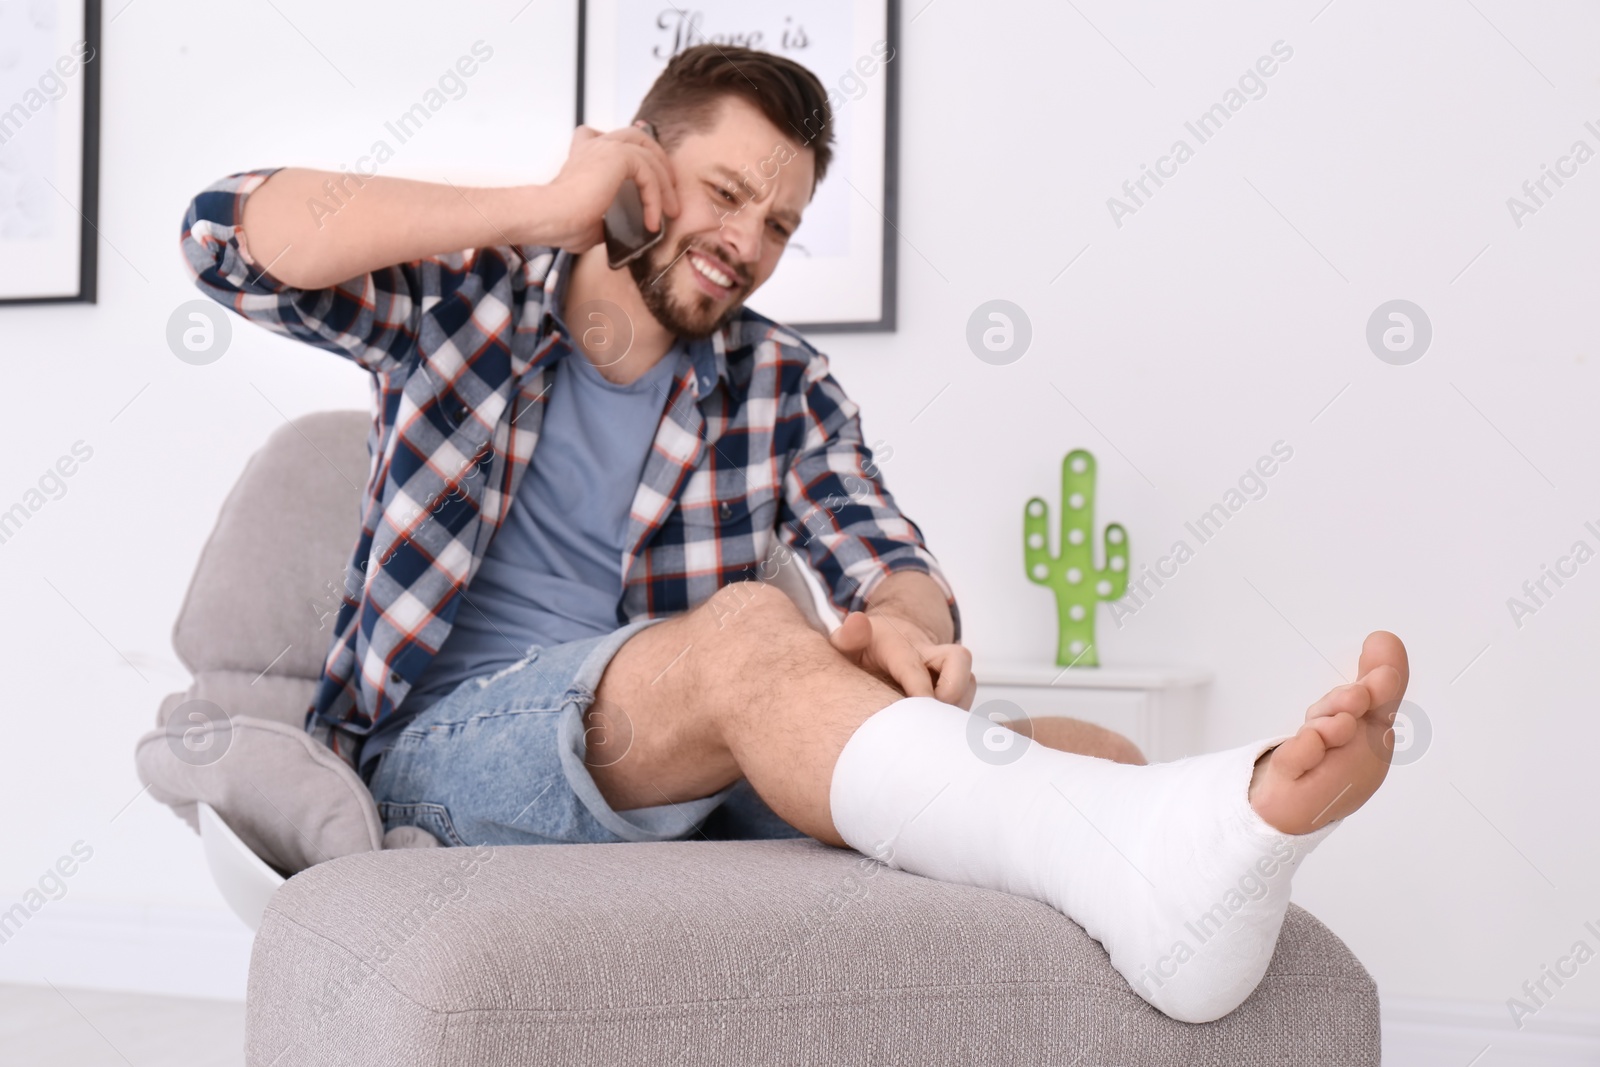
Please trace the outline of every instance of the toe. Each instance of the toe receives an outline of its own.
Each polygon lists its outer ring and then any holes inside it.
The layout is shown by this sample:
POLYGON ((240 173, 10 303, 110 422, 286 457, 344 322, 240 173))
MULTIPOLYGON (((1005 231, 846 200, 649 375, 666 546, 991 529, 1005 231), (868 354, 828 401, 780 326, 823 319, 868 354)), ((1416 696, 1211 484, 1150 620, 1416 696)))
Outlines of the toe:
POLYGON ((1409 662, 1406 650, 1399 637, 1390 632, 1381 630, 1370 633, 1364 642, 1358 665, 1358 677, 1364 677, 1381 665, 1387 665, 1393 668, 1398 675, 1399 689, 1402 695, 1409 681, 1409 662))
POLYGON ((1308 722, 1314 719, 1336 715, 1342 712, 1357 715, 1369 708, 1372 698, 1369 689, 1359 682, 1336 686, 1316 702, 1308 709, 1306 718, 1308 722))
POLYGON ((1360 680, 1370 694, 1370 706, 1387 718, 1397 709, 1405 690, 1403 678, 1398 669, 1387 663, 1375 667, 1360 680))
POLYGON ((1272 753, 1271 769, 1291 780, 1296 779, 1321 762, 1327 747, 1321 735, 1317 730, 1306 725, 1302 727, 1294 737, 1278 746, 1272 753))
POLYGON ((1334 715, 1320 718, 1307 724, 1320 736, 1326 749, 1336 748, 1346 744, 1354 738, 1358 729, 1357 715, 1342 711, 1334 715))

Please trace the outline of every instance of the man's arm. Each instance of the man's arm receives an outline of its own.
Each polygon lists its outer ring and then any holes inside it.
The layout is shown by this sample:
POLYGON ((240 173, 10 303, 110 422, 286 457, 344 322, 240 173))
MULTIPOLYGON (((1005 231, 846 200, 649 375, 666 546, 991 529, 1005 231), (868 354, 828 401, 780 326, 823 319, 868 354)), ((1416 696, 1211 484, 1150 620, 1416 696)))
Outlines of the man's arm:
POLYGON ((805 421, 810 428, 807 446, 794 456, 784 478, 783 522, 829 589, 834 603, 848 614, 831 637, 834 648, 911 696, 931 696, 968 708, 975 694, 970 653, 959 645, 960 621, 955 599, 917 527, 900 512, 883 482, 876 458, 863 442, 857 408, 829 373, 826 358, 814 352, 806 372, 805 421))
POLYGON ((624 177, 640 183, 649 218, 676 212, 678 202, 667 171, 657 169, 661 147, 636 129, 600 133, 580 126, 562 172, 547 186, 477 189, 295 169, 248 172, 221 179, 195 197, 186 212, 180 242, 186 265, 201 292, 263 327, 341 355, 380 376, 403 368, 413 353, 425 298, 453 289, 471 271, 491 282, 515 267, 521 250, 507 245, 518 242, 580 251, 601 240, 601 218, 624 177))
POLYGON ((469 188, 384 177, 361 178, 357 175, 288 167, 274 173, 244 202, 241 223, 252 260, 282 283, 303 290, 321 290, 386 267, 470 249, 501 245, 540 244, 538 222, 549 214, 541 187, 469 188))
POLYGON ((479 188, 295 168, 278 171, 246 200, 242 220, 251 257, 284 284, 306 290, 322 289, 381 268, 474 248, 526 244, 582 251, 602 240, 600 220, 624 179, 633 178, 640 187, 648 228, 658 229, 662 213, 676 215, 678 203, 667 155, 657 142, 634 127, 603 134, 581 126, 574 136, 569 156, 557 178, 547 185, 479 188))

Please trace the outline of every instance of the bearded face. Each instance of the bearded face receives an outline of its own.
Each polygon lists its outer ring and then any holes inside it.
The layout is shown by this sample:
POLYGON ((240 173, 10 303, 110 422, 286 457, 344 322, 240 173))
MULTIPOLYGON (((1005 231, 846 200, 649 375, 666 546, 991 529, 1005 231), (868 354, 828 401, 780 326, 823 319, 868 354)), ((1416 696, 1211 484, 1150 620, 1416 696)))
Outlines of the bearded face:
POLYGON ((667 238, 646 254, 627 265, 649 313, 675 335, 687 339, 700 339, 711 336, 736 314, 755 287, 752 267, 740 262, 715 233, 685 235, 674 241, 672 231, 677 228, 669 221, 667 238))
POLYGON ((684 134, 668 152, 679 200, 679 215, 665 220, 666 235, 656 247, 627 265, 649 312, 677 337, 705 339, 726 324, 775 269, 810 200, 815 184, 814 152, 796 147, 754 105, 733 96, 723 101, 709 126, 684 134))

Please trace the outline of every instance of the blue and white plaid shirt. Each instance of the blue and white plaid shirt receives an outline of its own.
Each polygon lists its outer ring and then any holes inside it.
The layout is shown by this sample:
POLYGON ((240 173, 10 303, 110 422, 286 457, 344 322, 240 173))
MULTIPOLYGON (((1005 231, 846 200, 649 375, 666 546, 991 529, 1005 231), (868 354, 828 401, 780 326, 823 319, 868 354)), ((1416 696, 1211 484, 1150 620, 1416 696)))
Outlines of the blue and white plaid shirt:
MULTIPOLYGON (((535 453, 556 361, 573 351, 548 312, 572 256, 532 245, 476 249, 385 268, 317 292, 282 285, 247 255, 241 225, 244 200, 274 172, 265 170, 226 177, 194 198, 184 220, 181 250, 200 290, 259 325, 349 358, 372 373, 375 411, 367 442, 372 460, 350 575, 306 727, 354 767, 362 739, 394 712, 449 633, 457 608, 535 453)), ((631 507, 617 623, 686 612, 730 582, 755 578, 774 541, 804 554, 840 611, 861 609, 876 583, 895 570, 926 572, 943 589, 960 635, 955 598, 915 524, 898 511, 864 442, 856 408, 830 374, 826 358, 782 326, 745 308, 711 338, 689 343, 690 363, 675 378, 631 507)))

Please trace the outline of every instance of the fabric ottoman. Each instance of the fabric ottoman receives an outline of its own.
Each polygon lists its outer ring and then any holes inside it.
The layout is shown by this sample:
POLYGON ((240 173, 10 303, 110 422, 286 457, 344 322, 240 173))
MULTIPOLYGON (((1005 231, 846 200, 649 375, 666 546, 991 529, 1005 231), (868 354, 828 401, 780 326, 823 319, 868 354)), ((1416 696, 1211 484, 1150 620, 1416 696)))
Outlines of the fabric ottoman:
POLYGON ((410 1067, 554 1064, 683 1065, 1100 1065, 1265 1067, 1269 1065, 1378 1065, 1379 1004, 1373 980, 1340 940, 1308 913, 1291 905, 1267 976, 1243 1006, 1215 1023, 1174 1022, 1139 999, 1084 930, 1044 905, 1000 893, 937 882, 885 868, 859 854, 798 840, 414 850, 361 853, 314 866, 291 879, 272 899, 258 935, 248 980, 248 1064, 410 1067))

